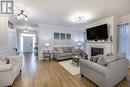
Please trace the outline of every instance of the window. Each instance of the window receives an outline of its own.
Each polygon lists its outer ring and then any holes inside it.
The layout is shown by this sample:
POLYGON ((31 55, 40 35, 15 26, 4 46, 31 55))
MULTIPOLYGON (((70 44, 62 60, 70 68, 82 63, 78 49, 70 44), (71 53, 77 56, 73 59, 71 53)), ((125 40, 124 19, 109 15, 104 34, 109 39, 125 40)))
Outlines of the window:
POLYGON ((117 37, 118 41, 118 49, 119 47, 118 52, 121 53, 126 53, 126 59, 127 57, 130 61, 130 24, 121 24, 123 25, 119 25, 118 28, 118 32, 119 36, 118 34, 119 38, 119 40, 117 37))
POLYGON ((66 34, 66 38, 67 40, 71 40, 71 34, 66 34))
POLYGON ((54 32, 54 39, 57 40, 59 39, 59 33, 54 32))
POLYGON ((66 34, 62 33, 60 35, 61 40, 65 40, 65 35, 66 34))

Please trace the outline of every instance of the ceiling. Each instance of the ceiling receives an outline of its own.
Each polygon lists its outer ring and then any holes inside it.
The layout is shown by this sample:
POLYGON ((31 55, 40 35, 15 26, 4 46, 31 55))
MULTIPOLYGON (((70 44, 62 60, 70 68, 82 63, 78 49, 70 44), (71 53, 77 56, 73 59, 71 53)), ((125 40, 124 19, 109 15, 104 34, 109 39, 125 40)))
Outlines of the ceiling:
MULTIPOLYGON (((111 16, 122 16, 127 14, 130 13, 130 9, 129 4, 130 6, 130 0, 16 0, 16 9, 22 9, 26 10, 26 12, 29 17, 29 19, 27 23, 30 24, 34 25, 37 24, 48 24, 61 26, 70 27, 78 26, 79 24, 71 22, 72 18, 79 14, 81 14, 86 15, 87 19, 87 22, 85 23, 90 23, 98 20, 101 19, 111 16)), ((17 24, 18 25, 25 24, 21 21, 17 21, 16 25, 17 24)))

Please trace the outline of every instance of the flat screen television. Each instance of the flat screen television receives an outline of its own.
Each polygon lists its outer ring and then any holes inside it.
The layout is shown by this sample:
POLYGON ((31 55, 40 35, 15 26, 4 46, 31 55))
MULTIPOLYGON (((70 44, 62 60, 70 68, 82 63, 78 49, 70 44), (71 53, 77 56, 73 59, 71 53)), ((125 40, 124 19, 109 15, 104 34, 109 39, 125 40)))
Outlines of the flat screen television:
POLYGON ((108 29, 107 24, 103 24, 103 25, 98 26, 86 29, 86 35, 87 33, 86 37, 87 35, 87 40, 107 40, 108 38, 108 29))

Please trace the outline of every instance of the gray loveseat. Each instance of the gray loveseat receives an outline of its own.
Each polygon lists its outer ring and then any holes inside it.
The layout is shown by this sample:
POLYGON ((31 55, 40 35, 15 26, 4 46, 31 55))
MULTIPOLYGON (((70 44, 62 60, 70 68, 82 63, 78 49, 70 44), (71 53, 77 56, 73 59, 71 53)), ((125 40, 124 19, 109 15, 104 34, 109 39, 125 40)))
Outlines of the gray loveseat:
POLYGON ((79 55, 79 50, 74 48, 75 47, 54 47, 53 54, 53 56, 56 60, 60 60, 72 58, 72 56, 77 55, 79 55))
POLYGON ((126 57, 116 56, 116 57, 114 56, 112 56, 110 57, 106 57, 108 61, 108 58, 110 61, 110 58, 112 59, 116 58, 116 60, 115 60, 112 62, 111 62, 104 66, 94 62, 90 61, 91 60, 80 59, 80 73, 81 75, 86 77, 92 81, 96 84, 101 87, 113 87, 122 80, 127 77, 128 73, 128 63, 129 65, 128 59, 124 58, 126 57))

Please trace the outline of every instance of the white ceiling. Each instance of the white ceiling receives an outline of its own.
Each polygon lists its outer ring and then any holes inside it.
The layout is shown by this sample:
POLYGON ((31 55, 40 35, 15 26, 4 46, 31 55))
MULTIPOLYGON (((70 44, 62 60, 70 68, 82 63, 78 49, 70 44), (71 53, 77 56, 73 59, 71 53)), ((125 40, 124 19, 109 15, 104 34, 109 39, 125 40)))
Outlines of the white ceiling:
MULTIPOLYGON (((88 18, 87 23, 90 23, 97 20, 105 18, 111 16, 122 16, 127 14, 130 13, 130 0, 16 0, 16 9, 24 9, 26 10, 29 17, 29 19, 28 23, 33 24, 50 24, 54 25, 70 27, 76 26, 79 24, 76 24, 70 21, 71 19, 72 21, 72 17, 80 13, 87 15, 88 18)), ((23 24, 20 21, 16 23, 18 24, 17 25, 23 24)))

